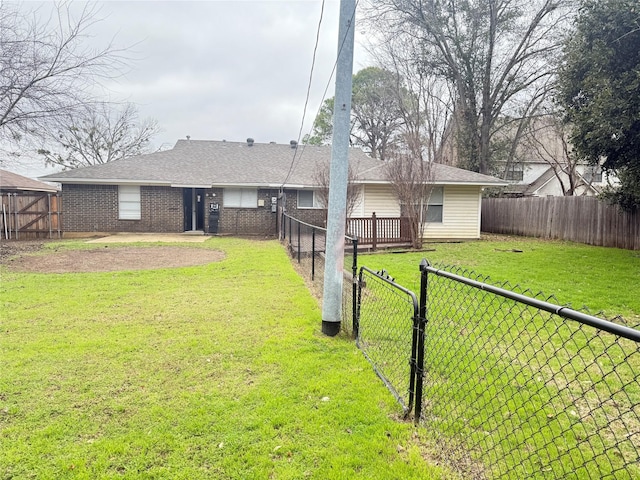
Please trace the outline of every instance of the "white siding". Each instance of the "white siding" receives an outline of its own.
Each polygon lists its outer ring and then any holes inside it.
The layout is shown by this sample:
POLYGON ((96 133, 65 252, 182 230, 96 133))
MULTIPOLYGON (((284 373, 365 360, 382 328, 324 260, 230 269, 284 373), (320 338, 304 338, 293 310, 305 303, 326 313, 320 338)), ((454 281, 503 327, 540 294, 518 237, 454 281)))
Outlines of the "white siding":
MULTIPOLYGON (((480 238, 480 221, 481 187, 477 186, 453 185, 444 185, 443 212, 443 223, 429 223, 424 227, 424 239, 475 239, 480 238)), ((389 185, 365 185, 362 209, 362 216, 369 217, 375 212, 378 217, 400 217, 400 206, 389 185)))
POLYGON ((353 208, 350 217, 364 217, 364 200, 363 195, 364 189, 364 185, 359 185, 356 187, 357 195, 357 200, 353 208))
POLYGON ((444 189, 443 212, 443 219, 442 223, 429 223, 425 226, 424 233, 424 239, 476 239, 480 237, 480 221, 481 187, 477 186, 451 185, 446 185, 444 189))
POLYGON ((364 185, 364 200, 363 217, 369 217, 375 212, 377 217, 400 217, 400 207, 398 202, 389 185, 364 185))

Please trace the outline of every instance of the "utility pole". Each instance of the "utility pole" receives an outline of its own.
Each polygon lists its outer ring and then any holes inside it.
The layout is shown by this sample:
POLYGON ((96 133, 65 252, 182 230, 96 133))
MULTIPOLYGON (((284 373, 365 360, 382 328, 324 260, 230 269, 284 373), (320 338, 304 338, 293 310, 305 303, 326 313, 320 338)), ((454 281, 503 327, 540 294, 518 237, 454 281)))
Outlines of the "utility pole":
POLYGON ((335 97, 333 121, 333 135, 330 171, 325 269, 322 312, 322 332, 329 336, 335 336, 340 330, 342 299, 346 214, 350 120, 352 87, 355 14, 355 0, 341 0, 339 26, 335 97))

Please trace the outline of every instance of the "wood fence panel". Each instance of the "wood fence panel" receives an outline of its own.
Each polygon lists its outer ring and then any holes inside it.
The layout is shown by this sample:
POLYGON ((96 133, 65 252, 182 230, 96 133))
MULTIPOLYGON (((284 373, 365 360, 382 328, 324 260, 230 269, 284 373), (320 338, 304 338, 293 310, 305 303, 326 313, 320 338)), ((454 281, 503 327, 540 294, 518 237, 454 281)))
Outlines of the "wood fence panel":
POLYGON ((640 250, 640 212, 631 213, 622 211, 618 206, 599 201, 596 197, 575 196, 571 197, 485 198, 482 202, 481 230, 485 232, 568 240, 587 244, 636 250, 640 250))
POLYGON ((6 239, 24 240, 42 238, 58 238, 62 237, 61 212, 61 198, 59 194, 35 192, 31 193, 8 193, 0 194, 0 237, 6 239))

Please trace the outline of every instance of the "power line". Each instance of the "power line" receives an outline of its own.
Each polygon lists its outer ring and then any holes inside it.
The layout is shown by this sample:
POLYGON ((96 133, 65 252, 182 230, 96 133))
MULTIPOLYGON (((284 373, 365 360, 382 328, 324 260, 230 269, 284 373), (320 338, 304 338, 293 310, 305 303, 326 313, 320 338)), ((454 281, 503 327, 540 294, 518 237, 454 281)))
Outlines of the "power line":
POLYGON ((312 61, 309 78, 302 118, 297 141, 289 170, 280 188, 284 186, 288 180, 292 172, 295 165, 296 154, 298 150, 298 146, 300 142, 302 132, 311 89, 314 70, 318 46, 319 44, 320 33, 324 12, 325 0, 323 0, 321 6, 320 16, 317 27, 316 38, 313 52, 312 61))
MULTIPOLYGON (((349 28, 343 37, 338 50, 338 54, 332 68, 331 73, 327 81, 318 109, 314 118, 314 122, 318 115, 319 114, 337 68, 338 60, 343 48, 348 35, 349 29, 355 28, 354 24, 355 14, 360 0, 356 0, 349 24, 349 28)), ((311 76, 313 73, 314 66, 312 62, 311 72, 303 114, 297 142, 290 167, 286 177, 280 188, 282 188, 289 178, 294 169, 297 162, 299 162, 307 146, 305 143, 302 147, 296 161, 296 156, 300 144, 301 134, 303 129, 305 116, 310 93, 311 83, 311 76)), ((315 62, 316 49, 317 49, 320 30, 320 24, 319 22, 316 40, 316 44, 314 48, 313 61, 315 62)), ((309 132, 309 136, 313 130, 313 123, 309 132)), ((324 0, 322 1, 322 11, 324 10, 324 0)), ((320 23, 322 20, 322 12, 321 13, 320 23)))

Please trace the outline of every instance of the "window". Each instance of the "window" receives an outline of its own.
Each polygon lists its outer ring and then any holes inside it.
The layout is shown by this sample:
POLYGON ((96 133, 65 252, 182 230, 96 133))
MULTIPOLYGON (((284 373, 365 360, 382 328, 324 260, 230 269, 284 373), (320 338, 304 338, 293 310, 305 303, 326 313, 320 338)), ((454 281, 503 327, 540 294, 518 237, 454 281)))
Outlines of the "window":
POLYGON ((584 174, 584 178, 587 183, 602 183, 602 173, 601 169, 597 166, 587 166, 584 174))
MULTIPOLYGON (((443 206, 444 188, 441 186, 433 186, 430 195, 426 201, 427 203, 423 205, 423 214, 422 218, 424 223, 442 223, 443 219, 443 206)), ((401 210, 401 215, 405 215, 406 211, 402 205, 401 210)), ((415 210, 419 210, 419 206, 418 208, 415 210)))
POLYGON ((441 186, 434 186, 428 199, 427 210, 423 214, 424 221, 427 223, 442 223, 443 219, 443 206, 444 188, 441 186))
POLYGON ((257 200, 258 194, 257 189, 224 189, 224 194, 223 201, 224 207, 237 208, 257 208, 257 200))
POLYGON ((522 164, 513 164, 505 173, 505 180, 512 181, 523 181, 523 168, 522 164))
POLYGON ((312 190, 298 190, 298 208, 322 208, 321 202, 316 192, 312 190))
POLYGON ((131 186, 120 185, 118 188, 119 214, 119 219, 130 220, 141 220, 141 203, 140 186, 135 185, 131 186))

